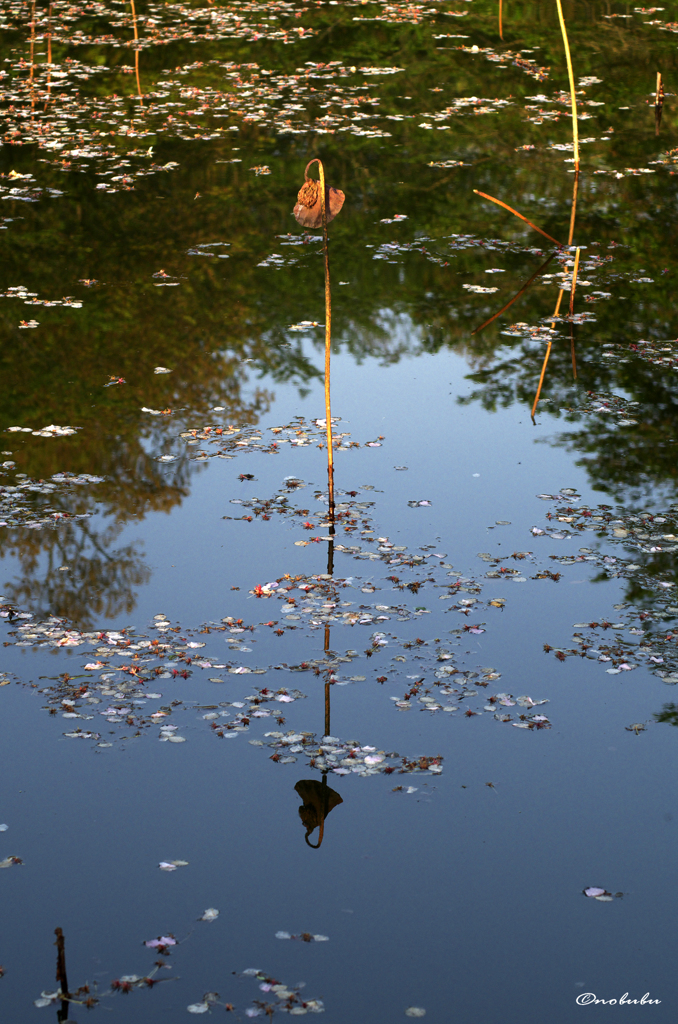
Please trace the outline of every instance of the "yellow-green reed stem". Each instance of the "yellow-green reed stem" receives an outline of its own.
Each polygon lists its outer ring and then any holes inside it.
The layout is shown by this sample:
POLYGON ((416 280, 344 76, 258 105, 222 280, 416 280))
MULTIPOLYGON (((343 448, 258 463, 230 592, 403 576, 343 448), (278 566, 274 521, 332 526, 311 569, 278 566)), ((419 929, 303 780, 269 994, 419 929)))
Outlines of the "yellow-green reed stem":
POLYGON ((560 25, 563 37, 570 87, 572 111, 573 143, 575 167, 575 173, 579 172, 579 147, 577 114, 575 86, 568 37, 562 9, 561 0, 556 0, 560 25))
MULTIPOLYGON (((140 103, 143 107, 143 101, 140 83, 139 60, 139 50, 135 47, 135 67, 137 87, 140 103)), ((139 36, 138 35, 137 18, 134 0, 130 0, 133 19, 133 27, 135 43, 138 43, 139 36)))

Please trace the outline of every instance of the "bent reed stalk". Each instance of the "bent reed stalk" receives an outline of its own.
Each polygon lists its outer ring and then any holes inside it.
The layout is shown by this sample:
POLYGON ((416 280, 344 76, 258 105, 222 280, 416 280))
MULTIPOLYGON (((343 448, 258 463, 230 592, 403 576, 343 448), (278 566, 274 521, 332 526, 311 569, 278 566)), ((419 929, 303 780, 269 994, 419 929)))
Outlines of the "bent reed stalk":
POLYGON ((571 97, 573 142, 575 174, 578 174, 580 165, 577 114, 575 86, 568 37, 562 9, 561 0, 556 0, 560 25, 563 39, 569 79, 571 97))
POLYGON ((481 191, 474 189, 473 192, 478 195, 502 207, 529 225, 529 226, 561 248, 563 247, 561 243, 530 221, 516 210, 505 203, 481 191))

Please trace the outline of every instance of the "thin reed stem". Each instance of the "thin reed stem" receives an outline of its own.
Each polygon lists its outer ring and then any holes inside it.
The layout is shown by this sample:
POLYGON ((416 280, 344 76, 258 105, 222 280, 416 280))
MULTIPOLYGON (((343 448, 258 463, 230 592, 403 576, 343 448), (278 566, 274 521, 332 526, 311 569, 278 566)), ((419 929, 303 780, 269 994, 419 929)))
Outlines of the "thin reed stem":
MULTIPOLYGON (((531 417, 534 424, 535 412, 538 404, 552 347, 552 341, 549 340, 546 351, 540 376, 539 384, 532 408, 531 413, 531 417)), ((557 316, 559 312, 564 292, 561 288, 559 294, 553 316, 557 316)), ((552 327, 555 327, 555 322, 552 322, 552 327)))
POLYGON ((577 170, 574 177, 573 194, 570 224, 568 238, 568 246, 572 246, 575 225, 577 204, 579 173, 577 170))
MULTIPOLYGON (((139 60, 139 50, 135 45, 135 70, 138 94, 141 106, 143 106, 143 101, 140 83, 139 60)), ((139 36, 138 34, 137 19, 134 0, 130 0, 133 19, 133 25, 135 44, 138 44, 139 36)))
MULTIPOLYGON (((574 307, 574 301, 580 256, 580 248, 576 247, 575 262, 573 270, 569 308, 570 317, 573 317, 574 307)), ((571 353, 573 369, 573 374, 575 381, 577 376, 574 337, 574 325, 570 321, 571 345, 571 353)))
POLYGON ((538 387, 531 412, 531 417, 534 423, 535 413, 540 396, 544 380, 546 370, 552 347, 552 341, 549 339, 543 363, 538 387))
POLYGON ((334 488, 333 446, 330 391, 331 324, 331 297, 330 274, 328 245, 326 191, 324 169, 322 161, 318 159, 322 212, 325 277, 325 398, 328 463, 328 495, 330 518, 331 523, 330 532, 334 533, 334 519, 335 513, 334 488))
POLYGON ((655 133, 658 137, 661 123, 664 95, 664 91, 661 72, 657 72, 656 85, 655 112, 655 133))
POLYGON ((31 31, 30 40, 30 81, 32 86, 34 74, 34 56, 35 34, 35 0, 32 0, 31 9, 31 18, 30 27, 31 31))
POLYGON ((580 164, 579 155, 578 124, 574 77, 573 72, 568 37, 562 9, 561 0, 556 0, 560 25, 563 37, 566 60, 567 64, 571 96, 572 116, 573 143, 575 167, 575 172, 578 173, 580 164))
POLYGON ((503 0, 499 0, 498 20, 499 26, 499 37, 503 42, 503 31, 502 16, 503 0))
POLYGON ((539 233, 562 248, 562 244, 557 240, 538 227, 517 211, 503 202, 481 191, 474 189, 474 193, 504 208, 523 221, 539 233))
POLYGON ((573 271, 569 307, 569 313, 571 317, 573 315, 576 284, 577 280, 580 256, 580 248, 577 246, 575 257, 575 261, 573 271))

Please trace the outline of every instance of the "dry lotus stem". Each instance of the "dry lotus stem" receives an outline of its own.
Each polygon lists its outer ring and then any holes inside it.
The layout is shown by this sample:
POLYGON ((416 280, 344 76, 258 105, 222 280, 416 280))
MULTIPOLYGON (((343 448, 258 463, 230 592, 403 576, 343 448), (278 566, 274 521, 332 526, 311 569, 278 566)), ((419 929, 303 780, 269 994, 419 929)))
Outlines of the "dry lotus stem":
MULTIPOLYGON (((298 194, 297 201, 293 213, 298 223, 305 227, 316 228, 322 226, 322 200, 319 182, 309 177, 308 172, 309 163, 305 171, 305 182, 298 194)), ((339 213, 343 205, 345 197, 343 191, 326 186, 326 197, 327 219, 328 224, 339 213)))

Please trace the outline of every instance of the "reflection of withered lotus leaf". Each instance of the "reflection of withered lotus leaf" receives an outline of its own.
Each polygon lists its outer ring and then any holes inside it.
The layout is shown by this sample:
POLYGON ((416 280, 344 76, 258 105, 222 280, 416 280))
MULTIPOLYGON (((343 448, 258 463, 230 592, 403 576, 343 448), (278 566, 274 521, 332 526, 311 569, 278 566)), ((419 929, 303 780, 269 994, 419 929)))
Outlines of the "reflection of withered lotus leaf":
MULTIPOLYGON (((298 223, 305 227, 316 228, 322 225, 322 200, 319 181, 308 177, 308 164, 305 170, 305 182, 298 194, 297 201, 293 213, 298 223)), ((343 205, 345 197, 342 191, 325 185, 325 198, 328 224, 339 213, 343 205)))
POLYGON ((328 787, 325 778, 322 782, 315 780, 301 780, 295 784, 295 790, 303 801, 303 805, 298 809, 301 820, 306 829, 306 839, 318 826, 320 829, 319 841, 322 841, 322 833, 325 819, 332 809, 343 802, 341 796, 335 791, 328 787))

